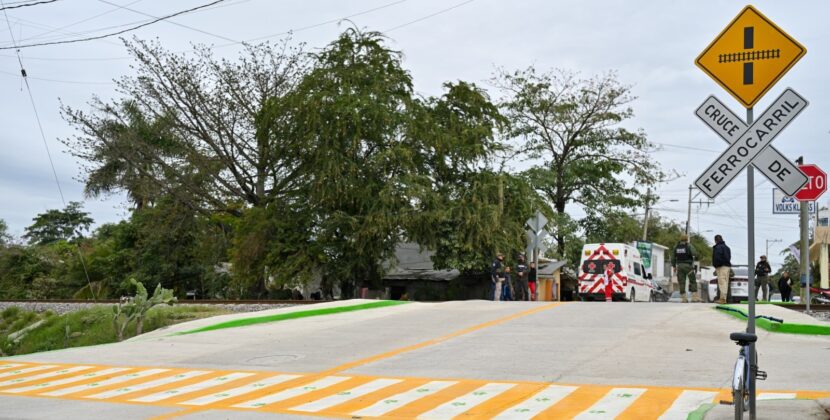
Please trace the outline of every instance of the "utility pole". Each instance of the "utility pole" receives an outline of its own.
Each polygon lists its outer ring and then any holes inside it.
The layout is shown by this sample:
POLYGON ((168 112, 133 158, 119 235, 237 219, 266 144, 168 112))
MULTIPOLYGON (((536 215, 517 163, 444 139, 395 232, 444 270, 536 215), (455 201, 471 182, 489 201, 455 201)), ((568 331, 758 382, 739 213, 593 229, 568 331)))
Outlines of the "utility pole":
POLYGON ((693 185, 689 185, 689 194, 687 215, 686 228, 686 236, 690 238, 690 232, 691 214, 692 204, 696 204, 699 206, 706 205, 708 206, 714 203, 714 201, 708 199, 704 201, 705 200, 698 200, 694 201, 692 200, 698 196, 699 192, 693 198, 692 192, 696 189, 693 185))
POLYGON ((647 192, 645 199, 645 214, 644 219, 643 236, 642 240, 647 242, 647 235, 650 207, 651 189, 648 187, 647 192))
POLYGON ((689 185, 688 207, 687 213, 686 230, 685 228, 686 237, 689 238, 690 236, 690 222, 691 216, 692 196, 692 192, 694 188, 693 185, 689 185))

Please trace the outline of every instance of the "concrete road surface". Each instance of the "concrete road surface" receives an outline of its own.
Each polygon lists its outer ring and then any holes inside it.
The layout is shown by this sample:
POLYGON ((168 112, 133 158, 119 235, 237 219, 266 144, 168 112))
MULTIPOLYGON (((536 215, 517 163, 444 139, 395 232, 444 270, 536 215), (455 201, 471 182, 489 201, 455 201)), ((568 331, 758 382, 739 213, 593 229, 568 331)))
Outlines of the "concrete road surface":
MULTIPOLYGON (((0 418, 55 418, 56 413, 65 413, 64 418, 111 418, 114 411, 122 418, 264 418, 263 413, 289 418, 304 415, 339 417, 451 418, 458 416, 489 418, 682 418, 702 404, 730 398, 727 389, 738 347, 728 340, 728 333, 744 329, 743 323, 702 304, 635 303, 464 302, 417 303, 182 335, 172 334, 220 321, 215 319, 193 321, 118 344, 65 350, 0 359, 0 418)), ((830 337, 775 334, 760 330, 758 350, 761 369, 769 372, 769 380, 758 383, 763 398, 820 398, 830 396, 830 380, 823 366, 830 353, 830 337)), ((222 320, 310 310, 303 307, 225 316, 222 320)), ((322 305, 356 305, 362 300, 322 305)))

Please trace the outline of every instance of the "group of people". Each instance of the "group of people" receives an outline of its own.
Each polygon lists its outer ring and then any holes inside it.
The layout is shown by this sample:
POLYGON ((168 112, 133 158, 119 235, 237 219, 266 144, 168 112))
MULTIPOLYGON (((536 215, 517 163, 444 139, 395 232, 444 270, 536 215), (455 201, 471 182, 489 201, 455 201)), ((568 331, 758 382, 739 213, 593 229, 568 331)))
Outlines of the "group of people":
MULTIPOLYGON (((697 286, 697 282, 694 275, 694 262, 697 258, 696 252, 686 235, 682 235, 671 256, 672 267, 677 276, 682 303, 688 302, 686 291, 686 281, 692 296, 691 302, 700 302, 697 286)), ((719 293, 718 304, 725 304, 729 289, 729 280, 732 275, 731 250, 725 243, 721 235, 715 235, 715 244, 712 251, 712 262, 716 271, 719 293)), ((762 255, 755 267, 754 274, 756 279, 755 284, 756 297, 760 288, 764 301, 769 300, 771 266, 767 261, 766 256, 762 255)), ((789 274, 785 270, 778 281, 778 287, 782 297, 782 301, 787 302, 791 301, 792 283, 789 274)))
POLYGON ((499 253, 491 266, 491 286, 490 295, 493 301, 503 301, 518 300, 523 301, 536 300, 536 290, 537 274, 535 265, 532 261, 528 266, 523 255, 519 255, 514 274, 512 267, 504 262, 504 255, 499 253))

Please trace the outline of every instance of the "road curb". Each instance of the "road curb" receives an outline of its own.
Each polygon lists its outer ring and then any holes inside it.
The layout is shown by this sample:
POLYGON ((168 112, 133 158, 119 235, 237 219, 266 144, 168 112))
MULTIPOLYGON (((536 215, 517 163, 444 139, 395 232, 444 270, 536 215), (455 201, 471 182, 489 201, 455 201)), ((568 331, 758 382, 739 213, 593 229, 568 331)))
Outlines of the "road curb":
POLYGON ((398 301, 384 300, 375 302, 354 305, 297 311, 279 314, 237 319, 197 328, 190 330, 178 332, 170 335, 185 335, 216 330, 241 327, 265 323, 277 322, 287 320, 326 315, 357 311, 394 306, 411 303, 407 301, 398 301))
MULTIPOLYGON (((756 318, 756 327, 761 328, 767 331, 781 333, 807 335, 830 335, 830 326, 802 324, 788 323, 778 323, 762 318, 756 318)), ((741 320, 745 320, 748 318, 740 313, 722 309, 725 307, 738 310, 743 310, 730 305, 719 305, 713 308, 741 320)))

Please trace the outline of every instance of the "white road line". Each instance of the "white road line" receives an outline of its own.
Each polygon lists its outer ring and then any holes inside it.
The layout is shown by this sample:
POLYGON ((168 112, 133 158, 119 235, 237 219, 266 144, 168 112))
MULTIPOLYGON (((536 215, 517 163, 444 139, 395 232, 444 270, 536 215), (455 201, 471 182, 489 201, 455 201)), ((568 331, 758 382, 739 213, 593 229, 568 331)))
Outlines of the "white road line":
POLYGON ((370 417, 379 417, 404 406, 419 399, 432 395, 457 383, 456 381, 433 381, 413 389, 387 398, 377 402, 373 405, 352 413, 353 416, 370 417))
POLYGON ((489 383, 471 392, 439 406, 432 410, 418 416, 418 419, 450 419, 461 414, 514 387, 516 384, 502 383, 489 383))
POLYGON ((225 384, 237 379, 253 376, 253 373, 248 373, 236 372, 230 374, 224 375, 194 384, 174 389, 164 391, 153 394, 130 400, 136 402, 155 402, 182 395, 225 384))
POLYGON ((94 372, 50 382, 42 383, 20 388, 9 389, 0 391, 0 393, 23 393, 31 391, 73 383, 92 378, 121 372, 129 370, 129 368, 111 368, 105 370, 94 372))
POLYGON ((189 371, 186 372, 135 385, 108 391, 101 393, 88 396, 85 398, 96 399, 104 399, 111 398, 152 388, 181 381, 210 373, 209 371, 189 371))
POLYGON ((501 420, 528 419, 533 417, 552 406, 575 391, 579 387, 551 385, 522 402, 504 411, 495 418, 501 420))
POLYGON ((152 375, 169 371, 169 369, 149 369, 115 377, 99 382, 95 382, 56 390, 40 394, 40 395, 51 396, 62 396, 75 393, 125 382, 128 381, 152 375))
POLYGON ((242 395, 275 385, 300 377, 300 375, 278 375, 255 382, 236 388, 205 396, 181 403, 184 405, 190 405, 201 406, 210 404, 230 398, 242 395))
POLYGON ((253 400, 234 405, 234 407, 243 408, 259 408, 264 406, 308 393, 314 391, 332 386, 349 379, 351 377, 337 376, 328 376, 314 382, 285 390, 253 400))
POLYGON ((58 365, 40 365, 26 368, 13 370, 0 373, 0 378, 5 377, 13 376, 22 374, 36 372, 49 369, 58 367, 58 365))
POLYGON ((317 412, 351 400, 398 383, 403 381, 399 379, 377 379, 345 391, 289 409, 294 411, 317 412))
POLYGON ((716 392, 689 390, 684 390, 675 400, 671 407, 658 419, 661 420, 686 420, 689 414, 703 404, 707 403, 711 403, 717 394, 716 392))
POLYGON ((614 388, 602 398, 599 401, 577 416, 573 419, 603 419, 614 418, 620 414, 642 395, 647 389, 643 388, 614 388))
POLYGON ((756 398, 756 400, 770 400, 791 399, 795 399, 797 395, 794 393, 760 393, 756 398))
POLYGON ((68 368, 27 377, 23 378, 19 378, 0 382, 0 387, 19 384, 33 381, 41 379, 48 378, 90 369, 93 367, 91 366, 77 366, 68 368))

